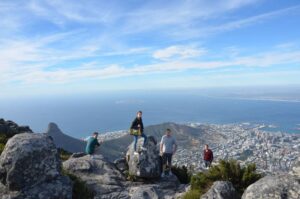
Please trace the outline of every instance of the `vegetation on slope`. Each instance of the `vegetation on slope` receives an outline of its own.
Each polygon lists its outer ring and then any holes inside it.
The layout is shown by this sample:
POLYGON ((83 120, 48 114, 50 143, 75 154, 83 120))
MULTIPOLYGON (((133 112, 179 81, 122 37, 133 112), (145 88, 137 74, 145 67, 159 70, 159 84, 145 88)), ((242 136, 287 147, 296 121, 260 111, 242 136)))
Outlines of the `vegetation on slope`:
POLYGON ((199 198, 202 194, 206 193, 211 186, 215 181, 230 181, 233 185, 239 194, 240 196, 248 186, 261 178, 261 174, 257 173, 255 164, 250 164, 242 168, 239 163, 235 160, 228 160, 230 161, 221 160, 218 165, 212 167, 206 172, 200 172, 192 176, 191 181, 191 190, 185 194, 184 199, 190 199, 199 198))

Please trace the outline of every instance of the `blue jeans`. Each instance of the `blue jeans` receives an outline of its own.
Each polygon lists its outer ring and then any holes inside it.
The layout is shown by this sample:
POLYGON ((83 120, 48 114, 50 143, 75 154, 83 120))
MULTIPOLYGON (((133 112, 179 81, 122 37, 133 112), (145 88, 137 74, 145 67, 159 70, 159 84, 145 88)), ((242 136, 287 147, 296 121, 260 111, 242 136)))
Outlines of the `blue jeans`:
MULTIPOLYGON (((138 138, 139 136, 138 135, 134 135, 134 151, 136 151, 138 138)), ((147 136, 143 133, 142 132, 141 137, 145 138, 144 139, 143 146, 144 147, 147 140, 147 136)))
POLYGON ((204 160, 205 166, 206 168, 210 168, 211 166, 211 162, 213 161, 210 161, 204 160))

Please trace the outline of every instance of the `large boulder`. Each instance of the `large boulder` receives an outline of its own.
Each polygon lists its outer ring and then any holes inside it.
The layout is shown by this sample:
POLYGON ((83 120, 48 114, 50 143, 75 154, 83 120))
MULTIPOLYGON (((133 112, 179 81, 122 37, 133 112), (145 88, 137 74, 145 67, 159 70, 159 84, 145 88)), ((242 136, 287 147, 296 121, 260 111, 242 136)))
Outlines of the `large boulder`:
POLYGON ((72 184, 69 178, 61 175, 61 162, 59 158, 58 152, 51 138, 43 134, 24 133, 16 135, 10 139, 8 141, 0 157, 0 192, 2 192, 2 198, 33 198, 54 199, 59 198, 63 199, 72 198, 72 184))
POLYGON ((71 158, 64 162, 63 167, 67 172, 72 174, 78 177, 85 182, 87 186, 95 195, 94 199, 115 198, 130 198, 126 189, 127 187, 125 178, 119 170, 115 166, 115 165, 109 162, 101 155, 95 155, 91 156, 87 155, 82 157, 76 158, 71 158))
POLYGON ((134 143, 131 144, 126 154, 126 157, 129 168, 129 174, 135 176, 145 178, 156 178, 160 177, 161 171, 161 160, 159 154, 159 148, 158 148, 156 139, 152 136, 149 136, 147 141, 145 145, 146 150, 144 151, 140 150, 141 145, 142 147, 143 142, 143 138, 139 139, 138 142, 137 146, 138 150, 138 155, 134 154, 134 143))
POLYGON ((237 193, 231 182, 225 181, 217 181, 215 182, 214 182, 210 189, 203 195, 202 194, 201 199, 237 199, 239 198, 237 193))
POLYGON ((280 174, 282 175, 268 176, 264 177, 248 187, 243 194, 242 199, 272 199, 276 198, 281 199, 299 199, 300 197, 300 190, 299 177, 298 179, 294 176, 286 174, 280 174))

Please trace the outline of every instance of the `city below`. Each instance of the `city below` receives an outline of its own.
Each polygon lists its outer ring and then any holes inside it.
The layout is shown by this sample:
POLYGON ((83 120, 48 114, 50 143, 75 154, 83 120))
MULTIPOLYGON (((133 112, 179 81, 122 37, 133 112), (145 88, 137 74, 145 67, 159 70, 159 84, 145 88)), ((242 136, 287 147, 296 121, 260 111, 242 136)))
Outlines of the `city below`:
MULTIPOLYGON (((182 166, 186 166, 194 172, 205 170, 203 158, 203 149, 205 142, 212 149, 214 156, 213 165, 217 164, 220 159, 228 160, 233 159, 239 161, 241 166, 251 163, 255 163, 258 171, 262 173, 275 173, 288 172, 299 162, 300 152, 300 134, 291 134, 279 132, 271 132, 275 126, 271 125, 243 123, 239 124, 228 124, 224 125, 195 123, 187 123, 186 125, 193 128, 200 129, 206 133, 214 137, 212 140, 206 139, 199 133, 199 138, 190 138, 190 145, 188 144, 181 145, 178 139, 178 148, 173 160, 173 165, 182 166), (270 129, 268 131, 264 129, 270 129)), ((127 134, 127 131, 118 131, 99 135, 99 139, 105 141, 119 138, 127 134)))
MULTIPOLYGON (((261 125, 259 124, 255 125, 247 123, 243 123, 241 124, 214 125, 205 124, 207 132, 213 134, 218 133, 224 135, 225 140, 218 143, 211 143, 209 144, 214 154, 214 160, 213 164, 215 164, 221 159, 227 160, 232 159, 238 160, 241 165, 252 163, 256 164, 258 170, 262 173, 277 173, 290 171, 299 160, 300 148, 300 134, 290 134, 279 132, 273 132, 262 130, 266 128, 273 128, 274 126, 261 125)), ((197 171, 205 169, 203 165, 203 150, 195 149, 187 150, 179 146, 178 150, 174 158, 174 164, 181 165, 185 165, 196 170, 197 171)), ((202 124, 190 123, 189 126, 196 127, 202 124)))

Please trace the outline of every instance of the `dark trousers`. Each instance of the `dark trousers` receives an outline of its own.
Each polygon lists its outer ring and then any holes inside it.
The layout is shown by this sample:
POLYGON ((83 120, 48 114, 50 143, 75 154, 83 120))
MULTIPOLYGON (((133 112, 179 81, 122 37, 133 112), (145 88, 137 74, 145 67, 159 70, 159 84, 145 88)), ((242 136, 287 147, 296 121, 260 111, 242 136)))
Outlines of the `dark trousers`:
POLYGON ((163 161, 163 171, 165 171, 168 164, 169 169, 171 169, 172 161, 172 155, 174 154, 170 153, 163 153, 162 159, 163 161))
POLYGON ((211 167, 211 161, 207 160, 204 160, 205 166, 207 168, 211 167))

